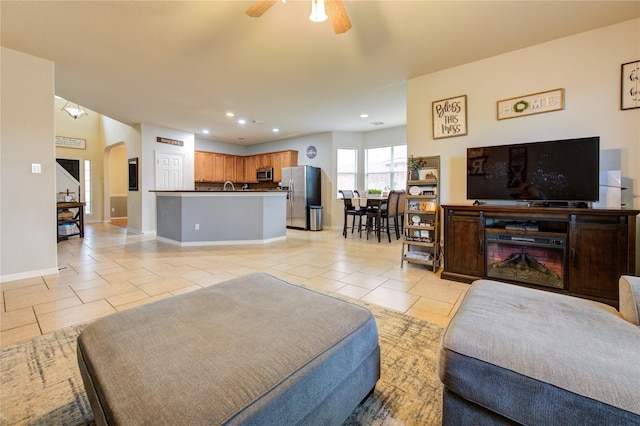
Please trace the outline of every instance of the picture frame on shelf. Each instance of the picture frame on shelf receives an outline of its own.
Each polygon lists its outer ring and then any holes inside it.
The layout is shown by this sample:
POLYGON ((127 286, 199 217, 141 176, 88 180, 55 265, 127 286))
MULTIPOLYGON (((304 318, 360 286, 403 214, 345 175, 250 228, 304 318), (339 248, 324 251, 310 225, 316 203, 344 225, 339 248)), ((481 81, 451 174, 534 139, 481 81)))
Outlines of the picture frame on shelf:
POLYGON ((435 101, 432 102, 432 133, 433 139, 439 139, 467 135, 467 95, 463 95, 435 101))
POLYGON ((437 169, 429 168, 425 169, 421 169, 419 172, 420 180, 430 181, 431 182, 436 183, 438 179, 438 173, 437 169))
POLYGON ((621 65, 621 110, 626 110, 640 108, 640 60, 629 62, 621 65))

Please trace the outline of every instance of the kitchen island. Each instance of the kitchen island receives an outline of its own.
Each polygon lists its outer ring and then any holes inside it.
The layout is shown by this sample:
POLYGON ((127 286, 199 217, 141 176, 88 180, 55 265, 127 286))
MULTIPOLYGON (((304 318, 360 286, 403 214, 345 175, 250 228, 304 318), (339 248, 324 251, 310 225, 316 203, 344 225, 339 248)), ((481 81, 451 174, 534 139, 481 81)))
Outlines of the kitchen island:
POLYGON ((151 191, 156 193, 157 230, 157 239, 182 246, 195 246, 266 243, 286 239, 286 191, 235 190, 231 191, 186 191, 151 191))

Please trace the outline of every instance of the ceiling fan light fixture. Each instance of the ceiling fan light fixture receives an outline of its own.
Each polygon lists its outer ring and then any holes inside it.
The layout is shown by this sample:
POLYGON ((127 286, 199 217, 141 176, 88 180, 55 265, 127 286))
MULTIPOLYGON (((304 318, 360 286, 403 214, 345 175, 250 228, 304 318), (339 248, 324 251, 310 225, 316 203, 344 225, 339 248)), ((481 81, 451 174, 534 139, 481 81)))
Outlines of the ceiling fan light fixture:
POLYGON ((85 109, 80 106, 79 104, 70 102, 71 101, 67 101, 62 109, 64 111, 68 113, 72 118, 76 119, 81 118, 88 115, 88 114, 85 109))
POLYGON ((309 17, 310 20, 314 22, 322 22, 328 19, 328 16, 325 9, 324 0, 311 0, 312 5, 311 14, 309 17))

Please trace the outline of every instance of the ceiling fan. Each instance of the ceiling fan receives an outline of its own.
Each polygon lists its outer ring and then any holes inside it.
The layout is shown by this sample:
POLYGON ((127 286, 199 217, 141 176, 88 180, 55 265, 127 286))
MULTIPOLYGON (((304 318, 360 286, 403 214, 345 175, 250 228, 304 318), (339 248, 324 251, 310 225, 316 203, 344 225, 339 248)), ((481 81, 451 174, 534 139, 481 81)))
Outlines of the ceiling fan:
MULTIPOLYGON (((309 19, 319 22, 326 20, 327 15, 330 20, 335 33, 338 34, 344 33, 352 27, 351 23, 344 6, 342 0, 311 0, 312 6, 312 14, 309 19)), ((259 17, 275 4, 278 0, 258 0, 254 5, 247 9, 245 13, 251 17, 259 17)))

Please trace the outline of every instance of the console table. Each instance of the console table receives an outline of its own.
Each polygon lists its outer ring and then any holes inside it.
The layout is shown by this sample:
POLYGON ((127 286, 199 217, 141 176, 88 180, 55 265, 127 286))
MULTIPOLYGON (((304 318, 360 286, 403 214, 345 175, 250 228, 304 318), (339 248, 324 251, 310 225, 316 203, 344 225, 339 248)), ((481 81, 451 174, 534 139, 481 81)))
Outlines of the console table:
POLYGON ((57 211, 57 241, 65 240, 69 238, 70 236, 79 235, 80 239, 84 237, 84 207, 86 203, 82 202, 58 202, 56 207, 57 211), (71 210, 76 210, 75 214, 67 216, 62 213, 71 210))
POLYGON ((618 279, 623 274, 635 275, 635 260, 636 218, 640 210, 501 206, 444 205, 444 267, 441 278, 470 283, 477 279, 488 278, 599 301, 618 308, 618 279), (525 269, 533 272, 528 275, 522 273, 525 269))

